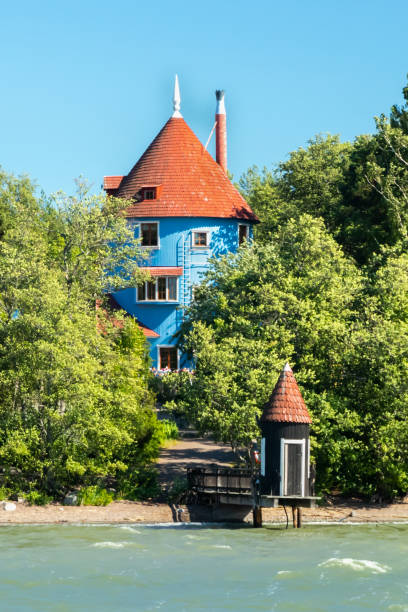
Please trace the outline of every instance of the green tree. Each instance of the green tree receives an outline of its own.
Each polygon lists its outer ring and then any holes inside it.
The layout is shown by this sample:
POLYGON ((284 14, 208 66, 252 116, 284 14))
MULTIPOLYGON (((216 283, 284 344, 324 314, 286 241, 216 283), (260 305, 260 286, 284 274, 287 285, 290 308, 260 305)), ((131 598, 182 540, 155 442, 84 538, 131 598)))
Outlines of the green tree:
POLYGON ((365 177, 368 183, 380 197, 385 206, 386 218, 389 236, 386 244, 394 245, 400 241, 405 249, 408 245, 408 135, 398 128, 391 127, 386 117, 382 116, 376 119, 377 127, 376 143, 378 148, 382 153, 382 158, 369 158, 365 167, 365 177))
POLYGON ((308 148, 300 148, 290 154, 288 161, 280 163, 274 173, 264 170, 261 175, 256 168, 251 168, 241 179, 240 188, 254 210, 260 218, 262 223, 257 229, 259 238, 268 240, 281 223, 305 213, 324 219, 326 227, 331 233, 336 234, 343 197, 342 192, 352 147, 351 143, 341 143, 338 136, 318 135, 308 143, 308 148))
MULTIPOLYGON (((250 169, 241 179, 239 187, 263 223, 256 229, 257 240, 270 240, 279 225, 290 218, 296 219, 300 214, 307 213, 323 219, 326 227, 348 255, 353 256, 360 265, 366 264, 374 253, 380 252, 382 246, 394 246, 400 241, 406 241, 407 225, 407 185, 408 181, 407 122, 407 103, 401 107, 393 105, 389 122, 383 115, 376 120, 377 131, 372 135, 359 135, 353 143, 340 143, 338 136, 320 135, 309 141, 308 145, 290 153, 288 160, 279 164, 274 172, 264 171, 260 175, 256 168, 250 169)), ((406 101, 408 94, 408 87, 402 91, 406 101)))
POLYGON ((275 383, 283 363, 287 360, 295 367, 295 373, 312 416, 312 453, 317 465, 317 483, 320 490, 327 491, 337 488, 344 492, 391 498, 406 491, 408 487, 408 382, 408 256, 397 247, 384 249, 363 271, 343 255, 340 248, 325 230, 321 221, 304 214, 295 221, 291 220, 277 230, 271 243, 244 247, 236 254, 215 262, 202 285, 197 289, 189 320, 184 327, 183 343, 195 359, 196 369, 190 388, 185 389, 178 404, 203 432, 211 432, 234 447, 246 446, 257 433, 256 418, 275 383))
POLYGON ((77 196, 68 196, 60 192, 51 197, 44 207, 43 220, 47 229, 47 239, 49 243, 49 257, 63 273, 69 291, 74 284, 83 294, 94 300, 105 290, 115 290, 136 284, 145 277, 138 267, 141 260, 147 256, 146 250, 141 250, 139 240, 135 240, 134 231, 127 223, 122 213, 125 203, 119 199, 102 195, 96 196, 90 195, 87 183, 83 181, 77 181, 77 196))
POLYGON ((348 143, 341 143, 338 136, 326 135, 319 135, 309 141, 307 149, 301 148, 291 153, 288 161, 279 164, 279 190, 283 199, 291 203, 293 209, 302 213, 307 213, 324 219, 326 227, 330 233, 335 234, 339 223, 339 210, 342 205, 342 190, 345 180, 345 175, 348 168, 352 145, 348 143))
POLYGON ((408 135, 408 83, 402 90, 404 100, 404 104, 401 106, 397 105, 393 105, 391 109, 390 118, 390 123, 392 128, 398 128, 402 130, 404 134, 408 135))
POLYGON ((95 298, 103 288, 119 287, 118 265, 124 272, 122 287, 135 281, 140 249, 122 216, 116 214, 120 203, 90 197, 64 198, 59 194, 57 208, 38 201, 28 207, 10 189, 8 206, 14 213, 14 221, 6 230, 0 243, 0 461, 6 486, 25 492, 31 488, 56 496, 75 485, 92 484, 107 478, 125 481, 151 461, 157 452, 162 435, 153 410, 153 398, 148 389, 148 361, 144 336, 134 321, 116 314, 114 319, 103 305, 95 310, 95 298), (112 242, 119 248, 111 250, 112 242))
POLYGON ((255 165, 247 171, 241 178, 237 186, 249 204, 260 220, 259 224, 254 226, 255 237, 259 241, 270 241, 274 233, 282 223, 284 223, 291 218, 297 218, 298 212, 295 205, 291 202, 285 199, 281 193, 278 172, 270 172, 265 167, 261 173, 255 165))
POLYGON ((12 175, 8 174, 0 167, 0 240, 1 240, 7 228, 13 224, 17 211, 21 205, 28 210, 30 209, 34 211, 38 209, 38 204, 35 195, 35 185, 25 176, 16 178, 12 175))
POLYGON ((348 405, 358 412, 360 421, 359 442, 362 448, 349 459, 348 467, 354 474, 353 482, 357 484, 356 488, 371 493, 377 492, 381 496, 391 497, 406 492, 408 485, 407 405, 408 397, 408 258, 406 254, 398 254, 388 248, 367 271, 364 290, 362 295, 359 315, 350 331, 350 341, 344 352, 343 360, 344 374, 342 388, 343 395, 348 398, 348 405))
POLYGON ((341 377, 342 365, 341 353, 348 334, 349 321, 354 317, 354 302, 361 286, 360 274, 353 263, 345 258, 337 244, 326 232, 321 221, 304 214, 297 221, 290 220, 278 230, 270 244, 260 244, 240 249, 239 253, 214 262, 204 282, 197 290, 184 331, 183 343, 197 361, 192 387, 185 401, 185 408, 201 431, 211 431, 234 447, 247 444, 256 432, 256 417, 275 384, 279 372, 286 359, 296 365, 299 382, 316 393, 335 386, 341 377))

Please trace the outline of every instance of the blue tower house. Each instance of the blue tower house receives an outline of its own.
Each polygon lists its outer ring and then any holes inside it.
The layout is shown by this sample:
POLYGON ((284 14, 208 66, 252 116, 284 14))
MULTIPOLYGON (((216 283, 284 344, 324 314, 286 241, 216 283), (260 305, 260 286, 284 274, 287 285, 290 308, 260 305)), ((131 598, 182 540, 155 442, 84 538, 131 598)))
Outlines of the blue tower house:
POLYGON ((149 249, 149 258, 145 263, 153 279, 139 287, 116 292, 113 296, 119 306, 137 319, 151 346, 150 351, 153 366, 158 369, 178 369, 184 365, 183 359, 176 347, 175 335, 183 321, 183 310, 190 304, 193 289, 207 269, 210 258, 236 251, 241 243, 252 236, 252 227, 258 220, 247 203, 228 179, 226 159, 226 123, 224 92, 216 91, 217 103, 215 128, 216 140, 216 162, 185 122, 180 113, 180 95, 178 81, 176 76, 173 101, 174 113, 141 157, 126 176, 104 176, 104 188, 107 193, 130 201, 125 214, 144 248, 149 249))

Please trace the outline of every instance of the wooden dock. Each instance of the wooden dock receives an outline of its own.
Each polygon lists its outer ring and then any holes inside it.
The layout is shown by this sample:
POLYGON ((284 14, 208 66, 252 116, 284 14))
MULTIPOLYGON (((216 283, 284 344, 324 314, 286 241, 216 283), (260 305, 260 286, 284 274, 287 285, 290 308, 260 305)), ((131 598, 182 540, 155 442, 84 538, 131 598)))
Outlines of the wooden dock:
POLYGON ((314 508, 320 498, 315 496, 288 496, 259 494, 259 473, 249 470, 211 467, 207 468, 188 468, 187 473, 188 484, 190 493, 196 496, 197 500, 201 503, 251 507, 253 511, 254 527, 262 526, 262 508, 275 508, 280 506, 292 508, 293 527, 301 527, 302 521, 301 508, 314 508))

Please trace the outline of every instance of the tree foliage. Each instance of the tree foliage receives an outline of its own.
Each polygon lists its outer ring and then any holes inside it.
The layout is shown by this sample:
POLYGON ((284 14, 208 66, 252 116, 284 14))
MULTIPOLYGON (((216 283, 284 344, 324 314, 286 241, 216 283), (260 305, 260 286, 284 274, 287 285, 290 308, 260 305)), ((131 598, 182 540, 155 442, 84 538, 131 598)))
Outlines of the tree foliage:
POLYGON ((276 232, 274 243, 244 248, 237 254, 216 262, 197 292, 183 336, 183 344, 195 360, 196 368, 190 388, 183 389, 178 404, 203 432, 214 432, 216 436, 234 447, 246 446, 258 433, 256 418, 270 393, 286 360, 292 364, 312 416, 312 455, 317 464, 317 483, 320 490, 340 489, 345 492, 390 497, 406 491, 408 484, 408 382, 408 262, 406 254, 384 252, 379 260, 363 272, 344 255, 320 222, 304 214, 297 221, 290 220, 276 232))
POLYGON ((5 485, 15 490, 41 490, 54 496, 82 483, 90 485, 106 478, 124 482, 156 456, 162 433, 152 409, 154 399, 148 389, 148 361, 144 337, 134 321, 116 314, 114 320, 103 305, 96 311, 95 303, 102 290, 134 282, 141 249, 118 212, 121 204, 82 193, 72 199, 58 194, 56 201, 36 201, 29 183, 9 177, 6 181, 14 189, 4 189, 3 198, 6 220, 0 247, 0 464, 5 485), (27 198, 17 197, 19 193, 28 193, 27 198))
MULTIPOLYGON (((346 492, 391 498, 408 490, 408 270, 407 247, 408 209, 408 147, 405 106, 392 108, 390 121, 383 116, 376 119, 376 133, 357 137, 353 143, 341 143, 337 137, 320 135, 293 153, 273 171, 250 169, 240 181, 241 190, 262 222, 256 229, 256 244, 215 262, 198 290, 182 334, 182 343, 195 360, 196 370, 190 391, 181 386, 179 403, 202 431, 211 431, 233 446, 246 445, 257 432, 256 418, 286 359, 291 363, 312 415, 312 453, 317 465, 317 484, 321 490, 339 489, 346 492)), ((404 88, 404 97, 407 102, 408 88, 404 88)))
POLYGON ((354 303, 361 284, 360 275, 355 265, 344 256, 336 243, 324 229, 322 222, 304 214, 297 221, 290 220, 276 232, 273 242, 240 249, 239 253, 217 261, 196 293, 184 331, 184 345, 196 359, 196 371, 188 403, 190 412, 201 429, 214 431, 219 437, 235 446, 248 443, 256 432, 256 418, 260 408, 271 392, 277 375, 287 359, 300 367, 300 380, 317 391, 333 384, 338 379, 341 368, 339 357, 347 337, 349 322, 354 315, 354 303))
MULTIPOLYGON (((402 93, 403 93, 404 102, 402 106, 396 104, 392 106, 390 116, 390 123, 392 128, 398 128, 402 130, 404 134, 408 134, 408 84, 403 87, 402 93)), ((408 80, 408 74, 407 77, 408 80)))
MULTIPOLYGON (((290 154, 288 160, 279 164, 273 172, 265 170, 261 173, 254 167, 241 178, 240 187, 244 195, 260 218, 262 223, 257 230, 258 240, 269 240, 280 223, 304 213, 323 218, 326 227, 345 251, 363 266, 383 245, 394 246, 406 240, 407 212, 407 144, 408 132, 406 128, 408 112, 406 103, 401 107, 393 105, 389 121, 384 115, 376 119, 376 132, 372 135, 359 135, 353 143, 341 143, 336 135, 320 135, 309 141, 307 148, 301 147, 290 154)), ((407 101, 408 86, 402 91, 407 101)))

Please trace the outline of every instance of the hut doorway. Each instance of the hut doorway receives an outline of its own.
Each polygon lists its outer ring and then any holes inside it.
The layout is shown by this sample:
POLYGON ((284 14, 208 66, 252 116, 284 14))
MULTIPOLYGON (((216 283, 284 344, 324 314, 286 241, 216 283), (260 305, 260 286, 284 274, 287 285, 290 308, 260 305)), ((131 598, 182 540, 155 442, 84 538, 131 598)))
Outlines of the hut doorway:
POLYGON ((280 494, 284 496, 304 496, 305 468, 305 440, 287 439, 281 438, 281 460, 280 462, 281 472, 280 476, 281 488, 280 494))

